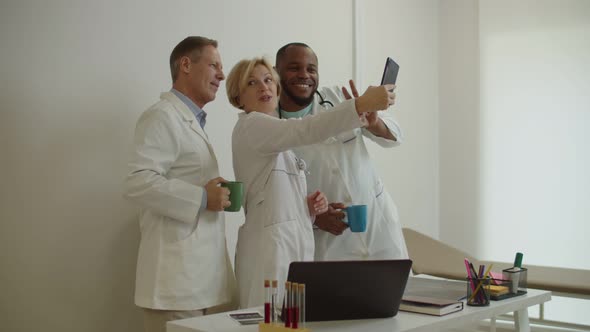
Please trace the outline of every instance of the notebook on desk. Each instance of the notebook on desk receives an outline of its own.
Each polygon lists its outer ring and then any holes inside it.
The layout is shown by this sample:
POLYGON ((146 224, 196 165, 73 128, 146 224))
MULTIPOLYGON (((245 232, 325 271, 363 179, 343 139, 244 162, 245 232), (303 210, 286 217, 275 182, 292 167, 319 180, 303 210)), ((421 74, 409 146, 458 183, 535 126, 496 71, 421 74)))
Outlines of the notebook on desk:
POLYGON ((463 281, 447 280, 438 278, 418 277, 409 277, 399 310, 421 313, 438 316, 441 316, 458 311, 463 310, 463 300, 466 296, 467 283, 463 281))
POLYGON ((306 297, 305 310, 306 321, 321 321, 359 319, 392 317, 397 314, 402 296, 407 282, 412 263, 412 260, 379 260, 375 261, 335 261, 313 262, 294 262, 289 265, 288 281, 305 284, 306 297))

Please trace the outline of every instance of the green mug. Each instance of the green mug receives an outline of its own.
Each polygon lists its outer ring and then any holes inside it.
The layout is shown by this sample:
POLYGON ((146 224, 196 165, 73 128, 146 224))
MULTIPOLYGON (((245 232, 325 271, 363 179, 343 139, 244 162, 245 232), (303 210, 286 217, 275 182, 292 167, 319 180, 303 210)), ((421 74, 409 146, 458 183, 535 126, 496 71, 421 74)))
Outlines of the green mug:
POLYGON ((240 210, 242 204, 243 196, 243 183, 235 181, 229 181, 226 183, 221 183, 221 187, 225 187, 230 190, 230 194, 229 198, 231 205, 225 208, 224 211, 232 212, 236 212, 240 210))

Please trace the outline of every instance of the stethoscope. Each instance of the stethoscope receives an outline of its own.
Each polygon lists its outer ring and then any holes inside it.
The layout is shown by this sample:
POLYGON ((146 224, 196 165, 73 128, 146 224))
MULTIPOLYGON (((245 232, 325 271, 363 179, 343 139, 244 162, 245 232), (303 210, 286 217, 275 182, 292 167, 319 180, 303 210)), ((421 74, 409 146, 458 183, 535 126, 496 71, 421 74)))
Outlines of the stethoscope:
POLYGON ((316 90, 315 93, 316 94, 319 96, 320 100, 319 105, 323 106, 324 104, 328 104, 332 107, 334 107, 334 104, 330 101, 329 100, 325 100, 323 96, 316 90))
MULTIPOLYGON (((320 100, 319 103, 320 106, 324 106, 326 104, 331 105, 329 106, 334 107, 334 105, 331 101, 324 99, 324 98, 319 91, 316 90, 314 93, 318 95, 320 100)), ((282 120, 282 115, 280 111, 279 109, 279 119, 280 117, 282 120)), ((280 110, 280 102, 279 104, 279 108, 280 110)))

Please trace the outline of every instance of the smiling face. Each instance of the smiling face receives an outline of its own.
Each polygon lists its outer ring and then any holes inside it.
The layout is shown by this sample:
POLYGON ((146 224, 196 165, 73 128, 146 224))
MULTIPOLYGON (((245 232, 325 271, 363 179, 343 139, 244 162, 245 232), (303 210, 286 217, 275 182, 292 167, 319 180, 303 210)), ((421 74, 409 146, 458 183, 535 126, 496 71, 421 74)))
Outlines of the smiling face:
POLYGON ((273 114, 277 107, 278 102, 277 87, 277 83, 273 77, 269 68, 261 64, 257 64, 253 69, 246 81, 246 85, 240 93, 238 99, 238 101, 242 109, 248 113, 254 111, 269 114, 273 114))
POLYGON ((317 56, 309 47, 294 45, 287 48, 277 63, 277 70, 280 77, 282 90, 281 95, 281 106, 286 107, 285 110, 290 111, 295 111, 299 109, 287 109, 292 103, 300 109, 308 105, 312 102, 314 94, 317 88, 319 79, 317 56))
POLYGON ((191 63, 186 63, 184 68, 187 68, 187 75, 189 96, 201 109, 206 104, 214 100, 221 81, 225 78, 222 69, 222 65, 219 53, 216 47, 210 45, 203 48, 200 57, 196 62, 186 58, 191 63))

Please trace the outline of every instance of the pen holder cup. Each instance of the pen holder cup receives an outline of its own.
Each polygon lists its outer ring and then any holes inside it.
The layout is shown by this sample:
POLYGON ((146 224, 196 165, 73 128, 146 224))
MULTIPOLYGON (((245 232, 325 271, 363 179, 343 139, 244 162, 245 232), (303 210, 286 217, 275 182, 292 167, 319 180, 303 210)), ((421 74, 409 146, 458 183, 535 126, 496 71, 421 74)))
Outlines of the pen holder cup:
POLYGON ((491 280, 489 277, 483 278, 475 278, 467 277, 467 305, 472 306, 485 306, 489 305, 490 301, 490 284, 491 280))
POLYGON ((503 282, 509 289, 510 293, 513 294, 522 293, 526 293, 527 287, 527 268, 516 268, 514 267, 512 268, 502 270, 503 282))

